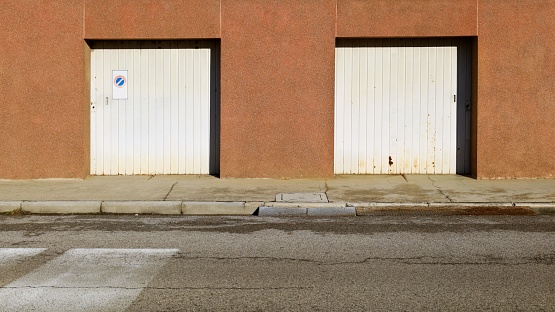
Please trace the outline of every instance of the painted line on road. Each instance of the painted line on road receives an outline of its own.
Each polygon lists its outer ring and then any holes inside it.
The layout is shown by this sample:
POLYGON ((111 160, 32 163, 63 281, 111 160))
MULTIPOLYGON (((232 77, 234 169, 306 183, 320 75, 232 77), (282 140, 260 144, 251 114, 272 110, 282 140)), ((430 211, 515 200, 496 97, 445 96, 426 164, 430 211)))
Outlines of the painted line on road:
POLYGON ((45 251, 47 248, 0 248, 0 267, 4 265, 8 265, 18 261, 22 260, 22 258, 31 257, 39 254, 45 251))
POLYGON ((0 302, 3 302, 3 311, 122 311, 129 306, 172 256, 178 253, 179 249, 72 249, 28 274, 0 289, 0 302))

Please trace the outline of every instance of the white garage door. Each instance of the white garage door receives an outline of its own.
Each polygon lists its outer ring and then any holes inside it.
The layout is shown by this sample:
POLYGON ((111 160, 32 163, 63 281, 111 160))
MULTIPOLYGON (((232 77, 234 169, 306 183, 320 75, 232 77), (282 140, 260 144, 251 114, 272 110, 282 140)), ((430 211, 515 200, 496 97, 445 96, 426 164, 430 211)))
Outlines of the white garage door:
MULTIPOLYGON (((462 155, 467 152, 464 138, 460 142, 465 146, 457 146, 457 45, 427 46, 425 41, 381 40, 362 39, 339 41, 336 50, 335 128, 335 173, 340 174, 453 174, 457 172, 457 150, 463 148, 462 155)), ((461 171, 465 171, 463 162, 461 171)))
POLYGON ((217 136, 219 129, 217 85, 219 83, 216 44, 210 41, 98 41, 91 44, 91 175, 173 174, 207 174, 217 170, 218 144, 217 136))

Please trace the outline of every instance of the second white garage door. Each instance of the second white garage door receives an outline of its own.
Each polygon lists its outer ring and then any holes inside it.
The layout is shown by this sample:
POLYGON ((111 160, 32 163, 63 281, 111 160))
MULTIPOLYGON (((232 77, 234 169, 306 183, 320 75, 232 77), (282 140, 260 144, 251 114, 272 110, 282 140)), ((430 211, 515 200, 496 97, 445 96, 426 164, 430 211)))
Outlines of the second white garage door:
POLYGON ((426 45, 426 41, 358 40, 344 40, 339 42, 336 52, 335 139, 335 174, 393 174, 397 173, 430 174, 453 174, 457 172, 457 151, 466 147, 457 146, 457 132, 458 50, 456 45, 426 45))
POLYGON ((175 174, 199 174, 218 173, 219 159, 218 151, 219 147, 219 98, 218 94, 219 74, 218 45, 212 41, 98 41, 91 44, 91 175, 175 174))

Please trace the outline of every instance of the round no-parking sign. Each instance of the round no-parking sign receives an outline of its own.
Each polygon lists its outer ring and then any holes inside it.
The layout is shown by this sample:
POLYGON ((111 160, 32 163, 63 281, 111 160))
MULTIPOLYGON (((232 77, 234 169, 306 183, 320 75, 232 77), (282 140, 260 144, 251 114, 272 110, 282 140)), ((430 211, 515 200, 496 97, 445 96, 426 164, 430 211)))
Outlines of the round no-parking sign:
POLYGON ((122 75, 119 75, 114 78, 114 86, 118 88, 123 88, 125 86, 126 82, 126 78, 122 75))
POLYGON ((124 100, 128 98, 127 86, 128 84, 128 71, 126 70, 114 70, 113 72, 112 70, 113 78, 113 99, 116 100, 124 100))

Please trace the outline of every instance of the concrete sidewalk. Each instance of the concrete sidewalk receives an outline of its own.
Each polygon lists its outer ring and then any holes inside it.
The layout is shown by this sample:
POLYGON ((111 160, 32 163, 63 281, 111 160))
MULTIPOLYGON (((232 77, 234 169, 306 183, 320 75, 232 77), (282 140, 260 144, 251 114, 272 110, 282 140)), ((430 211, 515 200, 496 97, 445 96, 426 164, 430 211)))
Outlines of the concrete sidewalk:
POLYGON ((9 213, 17 212, 38 213, 135 213, 217 215, 252 214, 256 211, 261 215, 360 215, 371 214, 377 211, 394 211, 403 210, 441 212, 457 210, 477 213, 492 210, 520 214, 555 213, 555 180, 547 179, 521 180, 477 180, 467 177, 451 175, 344 175, 329 179, 304 179, 295 180, 273 179, 221 179, 210 176, 93 176, 83 180, 65 179, 30 180, 0 180, 0 212, 9 213))

